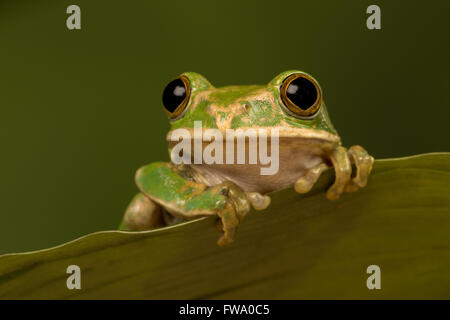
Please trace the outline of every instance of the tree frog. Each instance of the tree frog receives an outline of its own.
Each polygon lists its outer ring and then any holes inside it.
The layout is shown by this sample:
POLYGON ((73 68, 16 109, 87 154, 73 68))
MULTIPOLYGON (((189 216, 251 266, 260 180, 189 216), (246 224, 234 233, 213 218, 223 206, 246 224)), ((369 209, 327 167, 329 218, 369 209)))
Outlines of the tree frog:
MULTIPOLYGON (((336 200, 345 192, 353 192, 366 185, 374 160, 362 146, 355 145, 347 149, 341 145, 341 139, 330 121, 320 85, 311 75, 301 71, 293 70, 281 73, 266 85, 230 86, 215 88, 200 74, 189 72, 182 74, 167 85, 163 93, 163 106, 172 127, 167 136, 172 161, 151 163, 142 167, 137 171, 135 179, 140 192, 133 198, 126 211, 120 226, 120 230, 137 231, 148 230, 206 216, 218 216, 217 225, 221 232, 218 244, 225 245, 233 242, 238 225, 251 209, 264 210, 270 203, 269 192, 293 186, 296 192, 303 194, 309 192, 323 171, 330 167, 334 168, 335 180, 325 194, 329 200, 336 200), (268 141, 276 141, 273 132, 277 133, 278 170, 272 174, 261 174, 261 167, 266 166, 260 160, 252 163, 248 161, 207 163, 196 161, 180 163, 173 161, 173 151, 177 143, 170 139, 172 133, 179 128, 191 133, 199 128, 202 133, 213 128, 225 136, 229 130, 254 129, 257 134, 270 132, 264 139, 258 139, 258 149, 276 151, 268 141), (352 176, 352 164, 356 165, 356 172, 352 176), (263 146, 261 140, 268 145, 263 146)), ((212 142, 213 138, 204 135, 199 142, 202 146, 212 142)), ((183 159, 192 159, 192 154, 184 154, 183 159)), ((196 139, 191 137, 189 143, 194 144, 196 139)), ((250 143, 250 137, 245 141, 247 148, 250 143)))

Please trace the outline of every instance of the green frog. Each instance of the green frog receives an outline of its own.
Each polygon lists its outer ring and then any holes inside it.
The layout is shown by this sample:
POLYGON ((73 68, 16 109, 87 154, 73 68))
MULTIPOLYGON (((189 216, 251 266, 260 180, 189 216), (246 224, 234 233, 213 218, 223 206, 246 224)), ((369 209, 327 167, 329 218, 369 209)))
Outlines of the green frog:
POLYGON ((182 74, 167 85, 163 93, 163 106, 172 127, 167 136, 171 162, 155 162, 142 167, 137 171, 135 179, 140 192, 134 197, 126 210, 120 229, 131 231, 148 230, 207 216, 216 216, 218 229, 222 232, 217 244, 226 245, 233 241, 239 224, 252 208, 261 211, 270 205, 270 192, 293 186, 296 192, 303 194, 309 192, 320 176, 327 168, 334 167, 335 181, 326 192, 328 200, 336 200, 345 192, 354 192, 366 185, 374 160, 362 146, 355 145, 347 149, 341 145, 341 139, 330 121, 320 85, 311 75, 301 71, 293 70, 281 73, 266 85, 230 86, 215 88, 200 74, 189 72, 182 74), (198 158, 194 150, 198 147, 206 148, 214 142, 216 149, 210 153, 215 161, 198 158), (270 164, 262 157, 251 157, 256 150, 276 156, 270 164), (244 155, 239 159, 238 152, 234 149, 240 138, 245 148, 244 155), (219 140, 231 132, 236 133, 231 139, 219 140), (352 163, 357 171, 352 176, 352 163), (180 141, 184 141, 184 148, 179 148, 180 141), (269 165, 273 169, 263 172, 269 165), (250 145, 256 141, 256 147, 250 145))

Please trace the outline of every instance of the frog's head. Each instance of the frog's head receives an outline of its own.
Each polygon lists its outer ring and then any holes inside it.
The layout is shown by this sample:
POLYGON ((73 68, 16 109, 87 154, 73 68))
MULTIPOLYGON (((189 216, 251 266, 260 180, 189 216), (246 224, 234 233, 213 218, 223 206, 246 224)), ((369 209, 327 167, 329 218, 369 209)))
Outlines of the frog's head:
POLYGON ((266 85, 234 86, 215 88, 201 75, 191 72, 184 73, 169 83, 163 92, 163 104, 166 112, 169 117, 172 131, 181 128, 190 130, 194 129, 194 121, 201 121, 204 129, 215 128, 224 133, 226 129, 268 128, 266 129, 278 128, 280 137, 315 139, 335 143, 340 143, 339 137, 329 118, 323 98, 323 93, 317 81, 310 75, 301 71, 292 70, 281 73, 266 85))

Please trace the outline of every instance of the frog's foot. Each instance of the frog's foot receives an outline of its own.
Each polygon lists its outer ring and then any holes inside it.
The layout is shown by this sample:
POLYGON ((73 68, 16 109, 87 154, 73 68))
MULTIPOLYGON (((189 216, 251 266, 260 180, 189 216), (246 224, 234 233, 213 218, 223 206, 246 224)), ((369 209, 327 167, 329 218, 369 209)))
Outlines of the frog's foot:
POLYGON ((223 246, 231 243, 234 239, 237 228, 240 222, 250 210, 250 205, 256 210, 263 210, 269 206, 271 201, 270 197, 266 195, 262 195, 257 192, 250 192, 246 193, 233 183, 229 182, 225 182, 218 186, 216 186, 222 190, 219 192, 228 197, 230 203, 226 205, 224 209, 218 212, 219 219, 217 222, 217 228, 223 232, 223 236, 218 240, 218 245, 223 246))
POLYGON ((366 185, 374 160, 361 146, 352 146, 348 151, 343 147, 340 146, 335 150, 331 156, 331 161, 335 170, 335 176, 336 176, 334 184, 329 188, 326 195, 329 200, 337 200, 344 192, 352 192, 366 185), (351 164, 353 162, 357 169, 355 177, 351 178, 352 169, 351 164))
POLYGON ((344 193, 346 185, 348 184, 351 178, 351 165, 349 157, 348 157, 346 148, 339 146, 334 151, 331 155, 330 159, 333 165, 335 172, 335 181, 331 187, 327 190, 326 197, 330 200, 336 200, 344 193))
POLYGON ((252 206, 255 210, 263 210, 267 208, 270 204, 271 203, 271 199, 268 195, 263 195, 257 192, 247 192, 246 195, 252 206))
POLYGON ((159 205, 141 193, 140 193, 135 196, 126 210, 121 224, 118 230, 131 231, 139 231, 148 230, 161 227, 166 224, 163 219, 163 214, 159 205))
POLYGON ((296 192, 301 193, 301 194, 309 192, 315 183, 316 183, 323 171, 327 169, 328 167, 325 163, 321 163, 315 167, 311 168, 308 172, 297 180, 294 187, 296 192))
POLYGON ((374 162, 374 158, 368 154, 368 153, 365 149, 358 145, 350 147, 347 153, 349 157, 351 162, 355 164, 356 168, 356 174, 354 178, 347 184, 345 191, 348 192, 353 192, 361 188, 366 186, 368 178, 370 174, 374 162))
MULTIPOLYGON (((218 210, 217 214, 220 219, 217 226, 223 231, 223 235, 218 240, 218 245, 223 246, 231 243, 234 239, 237 228, 240 222, 247 214, 250 210, 250 203, 252 203, 247 196, 245 192, 232 182, 225 182, 212 188, 217 190, 229 200, 221 210, 218 210)), ((258 199, 254 202, 262 201, 258 199)))

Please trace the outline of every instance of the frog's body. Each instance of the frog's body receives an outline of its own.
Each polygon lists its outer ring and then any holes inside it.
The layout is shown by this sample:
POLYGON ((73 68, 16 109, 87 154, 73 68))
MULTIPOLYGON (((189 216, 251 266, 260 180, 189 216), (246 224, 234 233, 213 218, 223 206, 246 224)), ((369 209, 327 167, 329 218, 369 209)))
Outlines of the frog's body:
MULTIPOLYGON (((245 130, 254 129, 259 134, 260 130, 268 131, 267 148, 271 153, 271 133, 277 131, 279 152, 277 173, 262 176, 260 168, 268 166, 258 161, 254 164, 235 164, 198 163, 194 164, 154 163, 143 167, 137 172, 136 181, 141 193, 137 195, 128 208, 121 226, 123 230, 144 230, 202 216, 217 215, 221 220, 224 234, 219 240, 219 244, 226 244, 233 240, 236 227, 252 206, 256 209, 263 209, 269 205, 271 199, 263 194, 293 185, 298 193, 308 192, 324 170, 331 166, 335 168, 336 180, 326 194, 330 200, 336 199, 345 191, 355 191, 366 184, 374 160, 362 147, 354 146, 347 150, 341 146, 340 139, 329 118, 319 85, 312 77, 300 71, 288 71, 276 76, 267 86, 234 86, 215 88, 202 76, 194 73, 186 73, 181 76, 187 91, 186 97, 177 109, 169 104, 166 111, 171 119, 171 131, 167 134, 170 152, 176 143, 169 138, 178 128, 190 133, 194 133, 194 122, 201 121, 203 133, 209 129, 217 129, 225 138, 227 130, 245 130), (308 91, 294 93, 298 96, 292 96, 291 91, 304 83, 308 91), (315 97, 314 103, 305 104, 310 90, 315 97), (351 162, 355 163, 357 170, 355 177, 351 179, 351 162), (287 96, 300 103, 302 108, 296 106, 287 96)), ((246 160, 248 160, 249 138, 246 142, 246 160)), ((209 144, 210 140, 203 138, 203 145, 209 144)), ((227 149, 224 141, 223 146, 225 159, 227 149)))

